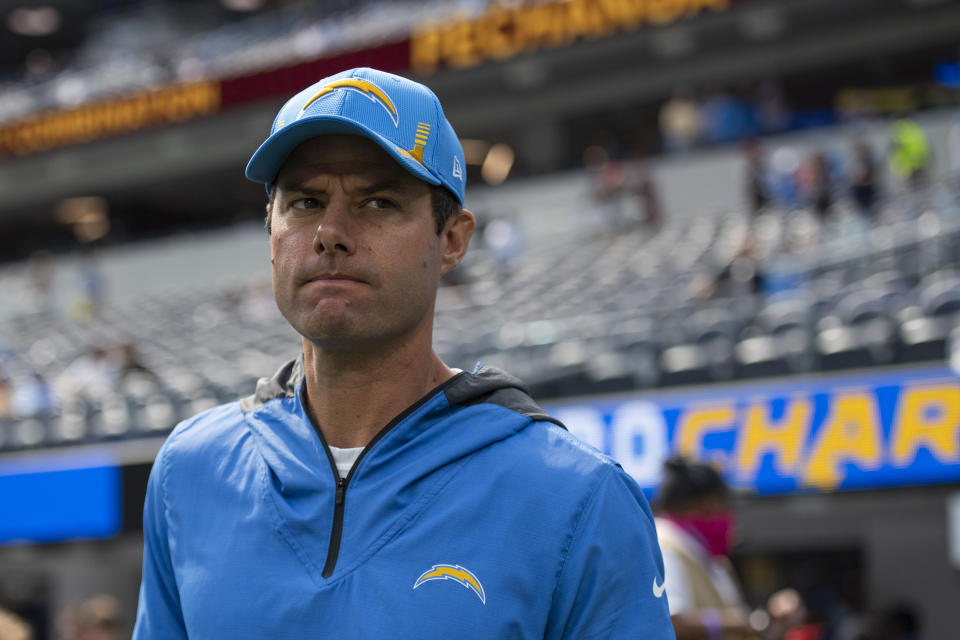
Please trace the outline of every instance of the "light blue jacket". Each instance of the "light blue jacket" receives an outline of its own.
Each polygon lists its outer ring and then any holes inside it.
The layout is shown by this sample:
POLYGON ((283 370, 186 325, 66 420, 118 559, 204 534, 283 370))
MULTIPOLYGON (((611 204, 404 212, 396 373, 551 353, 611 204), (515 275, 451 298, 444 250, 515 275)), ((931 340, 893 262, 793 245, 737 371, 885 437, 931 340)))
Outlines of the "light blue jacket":
POLYGON ((339 479, 328 450, 303 409, 302 363, 296 360, 259 384, 255 396, 210 410, 178 425, 159 453, 151 473, 144 513, 145 553, 135 640, 183 639, 276 640, 452 637, 472 639, 607 638, 665 640, 674 638, 663 586, 663 566, 650 510, 637 484, 615 463, 570 435, 537 407, 516 379, 493 369, 459 374, 399 415, 370 443, 345 479, 339 479))

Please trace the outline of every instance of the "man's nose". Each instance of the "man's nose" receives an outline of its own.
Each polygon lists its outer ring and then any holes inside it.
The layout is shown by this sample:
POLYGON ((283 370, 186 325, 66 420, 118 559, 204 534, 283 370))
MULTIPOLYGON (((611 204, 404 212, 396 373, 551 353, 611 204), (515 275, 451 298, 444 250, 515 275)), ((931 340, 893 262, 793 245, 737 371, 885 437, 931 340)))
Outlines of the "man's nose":
POLYGON ((353 234, 353 220, 349 204, 345 198, 335 197, 328 202, 316 231, 314 242, 314 249, 317 254, 342 252, 349 254, 353 253, 355 246, 355 240, 353 234))

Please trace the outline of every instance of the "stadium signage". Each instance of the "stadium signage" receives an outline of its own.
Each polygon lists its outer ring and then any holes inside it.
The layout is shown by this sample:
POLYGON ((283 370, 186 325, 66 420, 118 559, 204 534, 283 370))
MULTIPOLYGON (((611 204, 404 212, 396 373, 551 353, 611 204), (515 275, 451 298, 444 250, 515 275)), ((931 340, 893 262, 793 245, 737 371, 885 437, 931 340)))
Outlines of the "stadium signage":
POLYGON ((835 98, 835 106, 838 111, 858 116, 863 113, 896 115, 916 111, 923 108, 951 107, 956 104, 956 89, 930 84, 916 84, 878 88, 850 88, 840 91, 835 98))
POLYGON ((960 480, 960 378, 945 368, 938 368, 777 384, 767 383, 607 401, 557 405, 549 408, 571 431, 613 457, 647 490, 659 485, 661 460, 676 452, 719 463, 733 485, 762 494, 829 491, 954 482, 960 480))
POLYGON ((645 25, 662 25, 698 15, 705 10, 722 11, 730 6, 732 0, 564 0, 511 7, 495 5, 479 17, 438 24, 427 24, 415 29, 411 37, 411 68, 422 73, 429 73, 442 66, 461 68, 472 66, 488 60, 501 60, 540 49, 567 45, 579 38, 597 38, 607 36, 617 31, 629 31, 645 25))
POLYGON ((55 454, 31 456, 22 460, 0 461, 0 544, 23 542, 55 542, 79 538, 103 538, 112 536, 120 531, 122 523, 122 473, 115 460, 105 453, 87 454, 55 454))
POLYGON ((43 114, 0 128, 0 155, 23 155, 74 144, 85 143, 120 134, 127 133, 163 124, 180 122, 215 112, 221 107, 220 84, 215 81, 177 85, 154 91, 43 114))

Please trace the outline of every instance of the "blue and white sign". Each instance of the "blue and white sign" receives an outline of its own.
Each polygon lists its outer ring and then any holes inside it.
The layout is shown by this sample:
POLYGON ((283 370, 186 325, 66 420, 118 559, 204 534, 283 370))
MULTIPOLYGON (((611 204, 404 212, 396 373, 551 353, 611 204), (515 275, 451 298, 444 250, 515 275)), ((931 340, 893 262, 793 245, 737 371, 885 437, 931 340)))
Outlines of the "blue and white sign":
POLYGON ((0 544, 10 542, 53 542, 79 538, 98 538, 112 536, 118 532, 122 523, 122 481, 120 468, 104 456, 90 457, 58 456, 33 458, 26 460, 0 463, 0 544))
POLYGON ((960 481, 960 378, 946 367, 900 369, 872 374, 720 386, 601 400, 550 404, 547 409, 579 437, 615 458, 646 490, 659 485, 662 460, 676 452, 716 463, 723 468, 731 485, 764 494, 894 487, 960 481))

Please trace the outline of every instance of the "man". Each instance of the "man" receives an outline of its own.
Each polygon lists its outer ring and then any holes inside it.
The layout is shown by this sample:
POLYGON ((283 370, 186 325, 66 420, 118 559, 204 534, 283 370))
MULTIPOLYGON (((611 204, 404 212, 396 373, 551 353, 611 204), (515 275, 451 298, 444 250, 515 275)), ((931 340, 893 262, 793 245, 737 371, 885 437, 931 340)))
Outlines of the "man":
POLYGON ((117 599, 109 595, 97 595, 85 601, 77 607, 68 609, 62 613, 63 635, 71 640, 121 640, 121 608, 117 599))
POLYGON ((662 548, 667 578, 665 586, 669 599, 669 607, 678 640, 727 640, 757 637, 757 632, 748 623, 748 609, 728 558, 732 542, 734 519, 728 487, 719 473, 708 464, 675 457, 664 462, 664 476, 655 504, 657 513, 656 526, 662 548))
POLYGON ((488 367, 469 372, 449 368, 432 351, 433 313, 439 278, 461 262, 474 228, 474 217, 463 208, 465 164, 459 142, 432 91, 407 79, 370 69, 353 69, 325 79, 297 94, 280 110, 269 136, 248 163, 247 176, 267 185, 273 285, 278 308, 303 338, 303 355, 260 384, 252 397, 205 412, 175 427, 153 467, 144 512, 145 556, 135 638, 419 638, 672 638, 652 517, 638 486, 614 462, 581 444, 535 405, 517 379, 488 367))
POLYGON ((28 625, 19 617, 10 612, 0 608, 0 640, 30 640, 33 636, 32 631, 28 625))

